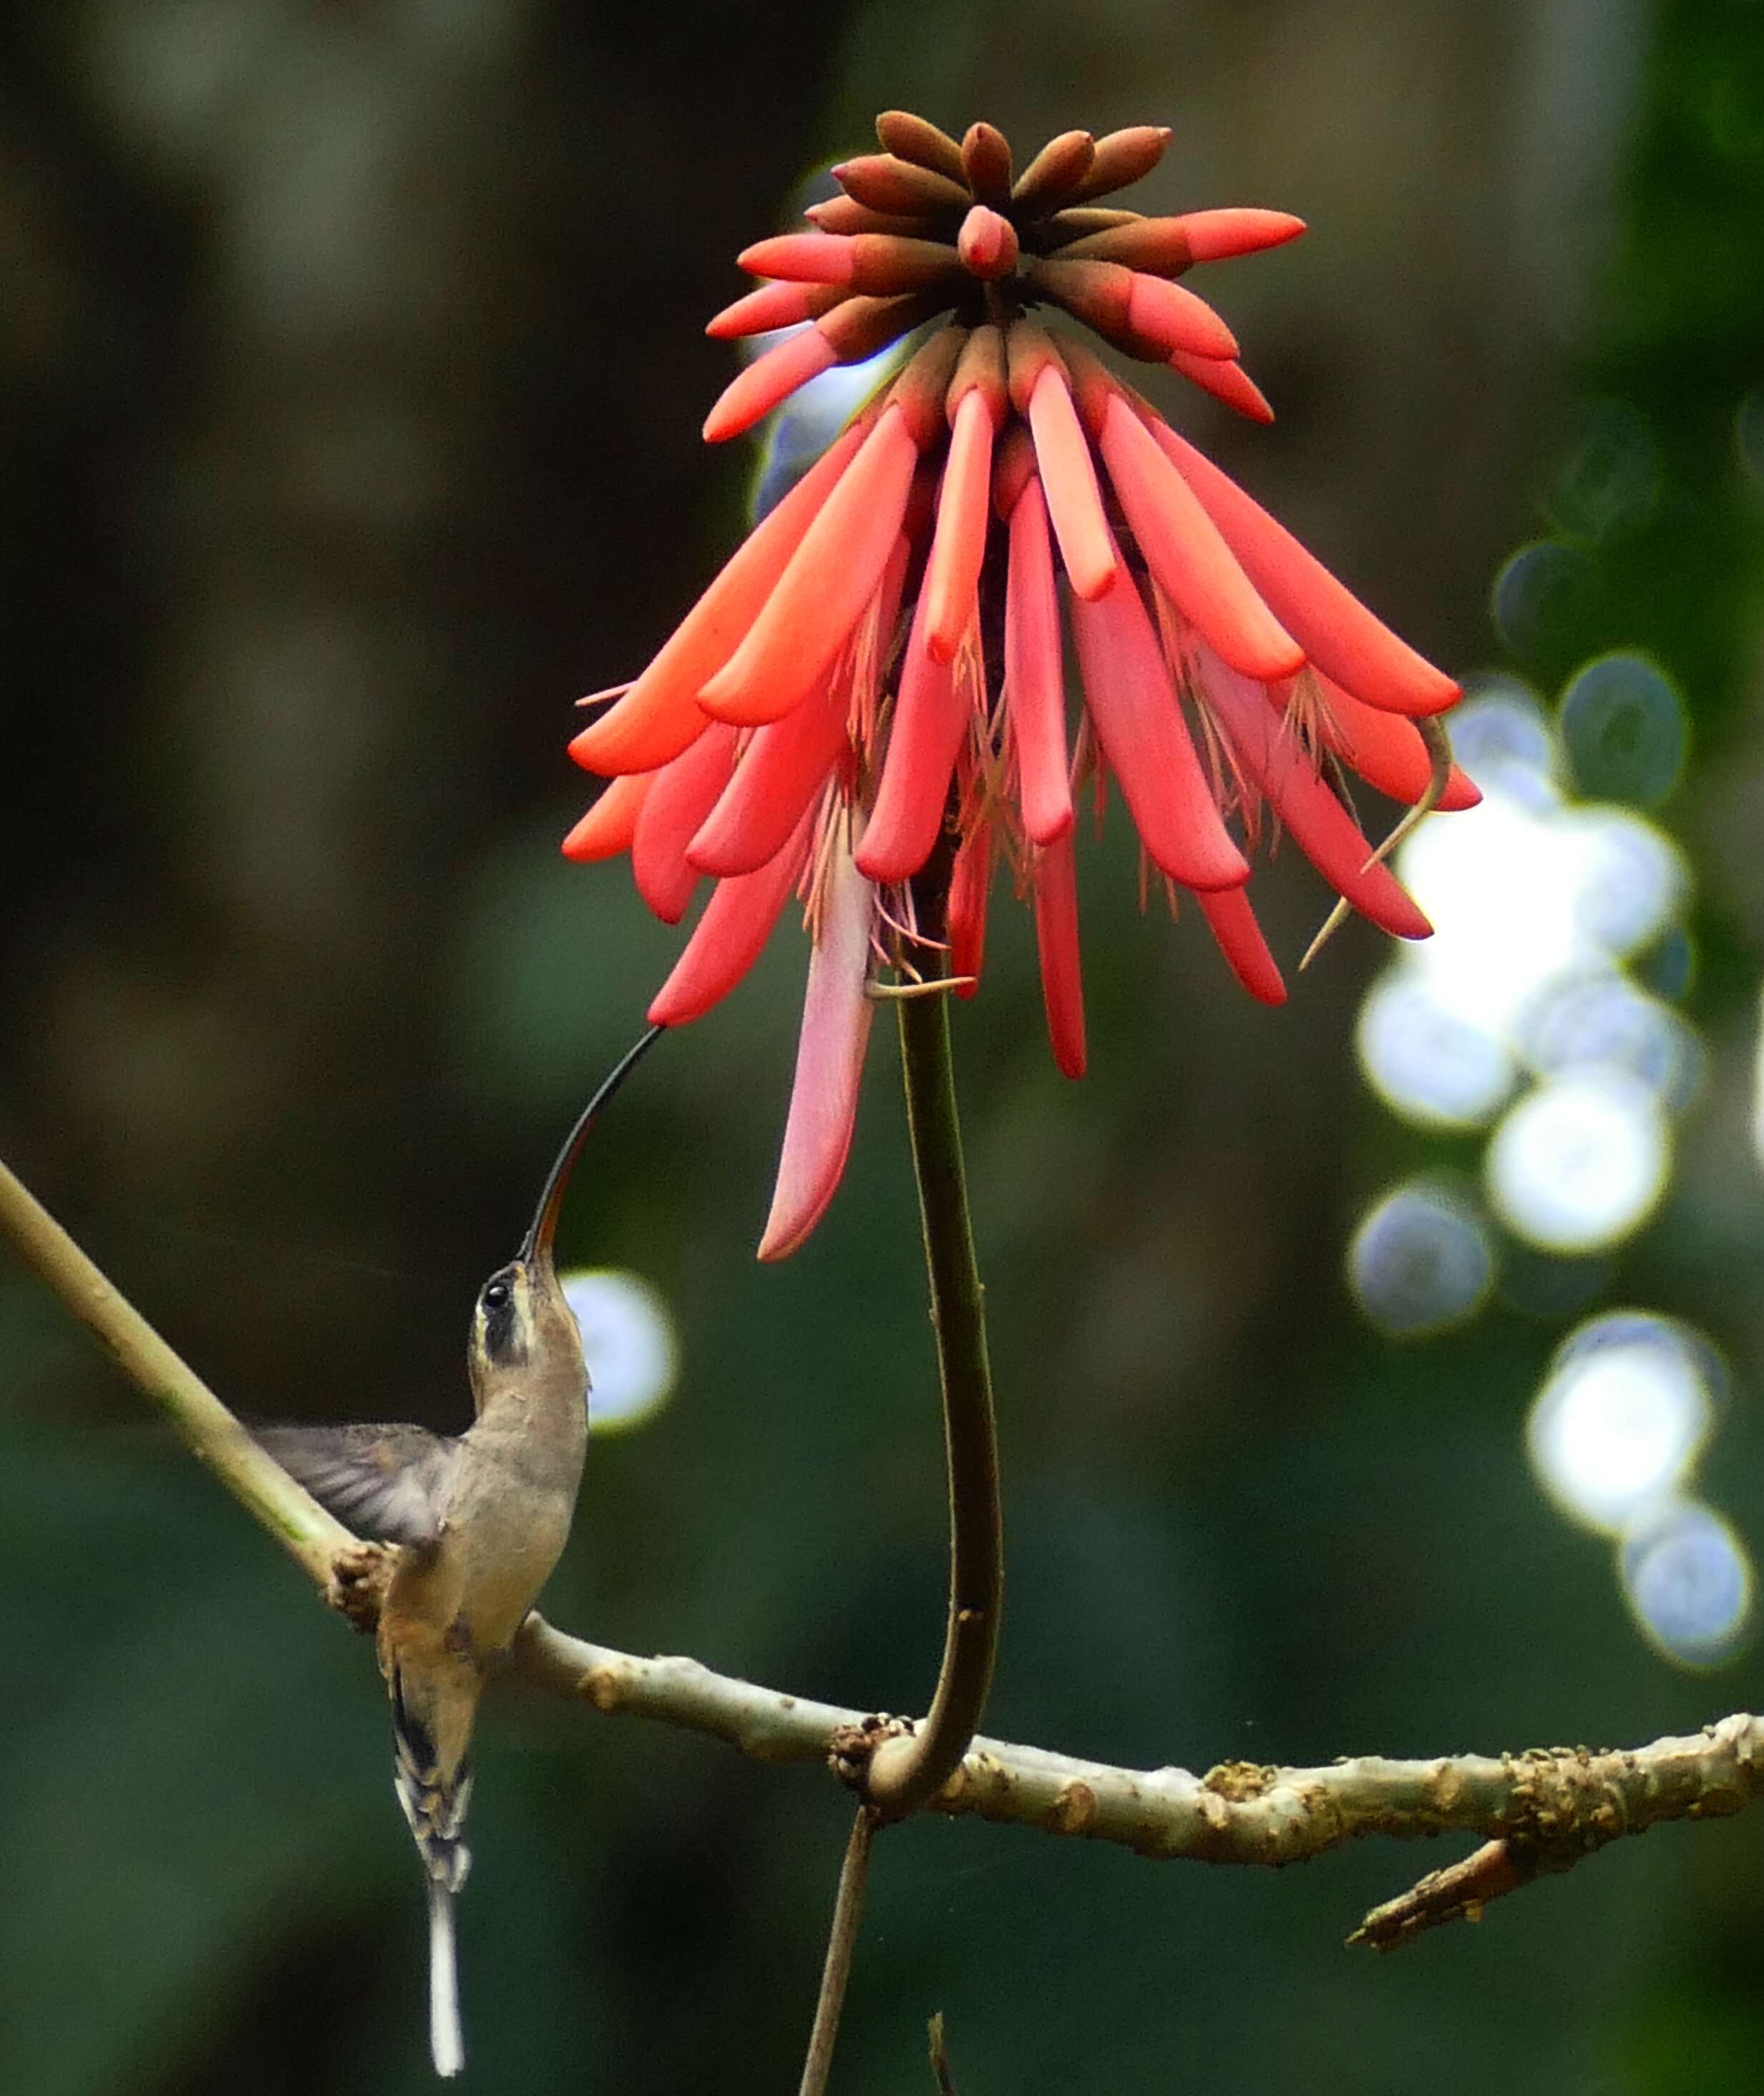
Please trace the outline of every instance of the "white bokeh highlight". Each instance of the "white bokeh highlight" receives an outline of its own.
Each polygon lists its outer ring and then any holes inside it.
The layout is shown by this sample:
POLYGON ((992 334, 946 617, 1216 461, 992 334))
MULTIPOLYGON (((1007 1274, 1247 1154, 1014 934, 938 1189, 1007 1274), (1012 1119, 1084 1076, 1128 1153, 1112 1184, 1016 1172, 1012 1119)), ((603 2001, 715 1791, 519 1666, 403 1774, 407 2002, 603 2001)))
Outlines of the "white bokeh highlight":
POLYGON ((1670 1177, 1673 1115, 1694 1096, 1702 1072, 1700 1043, 1680 1016, 1630 977, 1627 964, 1667 932, 1682 909, 1688 884, 1681 857, 1664 834, 1629 808, 1574 803, 1563 791, 1550 723, 1523 686, 1495 679, 1464 704, 1450 723, 1454 754, 1484 794, 1481 806, 1422 824, 1398 854, 1398 872, 1436 928, 1433 938, 1401 947, 1363 1002, 1357 1036, 1361 1060, 1373 1088, 1404 1117, 1436 1129, 1493 1129, 1484 1168, 1490 1206, 1509 1229, 1542 1250, 1570 1257, 1609 1248, 1646 1220, 1670 1177))
POLYGON ((1572 1520, 1601 1533, 1620 1536, 1644 1514, 1681 1494, 1714 1428, 1714 1357, 1707 1345, 1675 1322, 1648 1312, 1626 1312, 1601 1317, 1580 1327, 1560 1349, 1532 1406, 1526 1426, 1527 1448, 1535 1471, 1549 1498, 1572 1520))
POLYGON ((1640 1081, 1620 1071, 1596 1068, 1540 1083, 1506 1114, 1487 1146, 1484 1177, 1492 1209, 1515 1234, 1544 1251, 1565 1255, 1583 1255, 1609 1248, 1631 1234, 1648 1216, 1662 1194, 1670 1170, 1669 1129, 1654 1095, 1640 1081))
POLYGON ((590 1379, 588 1410, 592 1430, 598 1433, 639 1426, 660 1409, 671 1395, 678 1373, 678 1351, 674 1327, 663 1299, 648 1283, 630 1272, 613 1269, 579 1269, 560 1276, 564 1294, 579 1325, 590 1379))

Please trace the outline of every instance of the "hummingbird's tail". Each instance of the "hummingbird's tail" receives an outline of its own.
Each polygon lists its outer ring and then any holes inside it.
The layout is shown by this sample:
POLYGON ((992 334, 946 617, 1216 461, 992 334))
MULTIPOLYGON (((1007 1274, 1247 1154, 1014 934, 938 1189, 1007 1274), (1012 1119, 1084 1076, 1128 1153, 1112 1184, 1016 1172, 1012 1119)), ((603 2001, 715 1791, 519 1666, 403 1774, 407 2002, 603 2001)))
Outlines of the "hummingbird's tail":
POLYGON ((430 1726, 407 1694, 403 1671, 395 1670, 391 1680, 396 1793, 419 1851, 427 1879, 430 1933, 430 1993, 431 2055, 436 2074, 445 2078, 457 2075, 464 2066, 464 2046, 458 1997, 453 1897, 465 1882, 471 1857, 461 1836, 471 1791, 470 1770, 462 1757, 451 1771, 445 1770, 430 1726))
POLYGON ((457 2076, 464 2068, 464 2045, 458 2000, 452 1889, 432 1875, 429 1882, 430 1962, 430 2028, 432 2060, 436 2075, 445 2079, 457 2076))

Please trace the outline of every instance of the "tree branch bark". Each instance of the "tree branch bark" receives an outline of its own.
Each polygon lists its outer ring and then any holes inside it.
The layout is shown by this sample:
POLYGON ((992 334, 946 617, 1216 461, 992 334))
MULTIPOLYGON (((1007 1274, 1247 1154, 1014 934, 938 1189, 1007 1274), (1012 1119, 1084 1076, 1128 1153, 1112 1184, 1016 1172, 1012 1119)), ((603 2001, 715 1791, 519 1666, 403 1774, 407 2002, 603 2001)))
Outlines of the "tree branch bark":
MULTIPOLYGON (((1404 1761, 1367 1755, 1310 1769, 1225 1762, 1199 1776, 1175 1766, 1142 1771, 1070 1758, 1039 1748, 979 1738, 928 1809, 1116 1843, 1150 1858, 1282 1867, 1367 1837, 1413 1839, 1455 1832, 1487 1836, 1504 1850, 1501 1866, 1455 1867, 1371 1915, 1351 1941, 1389 1949, 1437 1922, 1459 1917, 1546 1871, 1562 1871, 1613 1840, 1672 1820, 1732 1816, 1764 1794, 1764 1717, 1736 1713, 1694 1736, 1663 1738, 1639 1748, 1594 1752, 1583 1746, 1404 1761)), ((642 1715, 714 1735, 751 1758, 775 1764, 836 1758, 843 1737, 870 1722, 866 1714, 720 1676, 690 1657, 640 1658, 566 1635, 533 1615, 517 1644, 520 1670, 547 1687, 585 1698, 603 1711, 642 1715)))

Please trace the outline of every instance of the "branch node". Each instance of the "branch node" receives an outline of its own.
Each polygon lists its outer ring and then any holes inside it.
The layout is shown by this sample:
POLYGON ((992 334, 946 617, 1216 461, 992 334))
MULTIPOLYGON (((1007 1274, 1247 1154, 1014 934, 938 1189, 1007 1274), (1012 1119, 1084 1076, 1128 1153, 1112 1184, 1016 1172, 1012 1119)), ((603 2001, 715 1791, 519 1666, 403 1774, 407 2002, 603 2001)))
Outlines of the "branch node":
POLYGON ((861 1793, 867 1785, 871 1761, 879 1749, 890 1739, 910 1739, 916 1730, 912 1720, 884 1713, 873 1713, 856 1723, 836 1727, 829 1739, 826 1759, 830 1770, 849 1788, 861 1793))

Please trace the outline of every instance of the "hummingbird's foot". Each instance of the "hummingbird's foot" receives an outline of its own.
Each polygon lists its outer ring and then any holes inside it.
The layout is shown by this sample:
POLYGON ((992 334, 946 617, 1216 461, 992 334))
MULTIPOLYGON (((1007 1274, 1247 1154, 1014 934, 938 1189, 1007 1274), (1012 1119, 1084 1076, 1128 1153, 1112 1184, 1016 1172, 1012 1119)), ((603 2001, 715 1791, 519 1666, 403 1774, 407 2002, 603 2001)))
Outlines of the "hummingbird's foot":
POLYGON ((391 1555, 383 1545, 372 1542, 356 1544, 338 1552, 332 1561, 331 1575, 323 1595, 325 1604, 343 1614, 357 1632, 370 1635, 376 1630, 391 1570, 391 1555))

